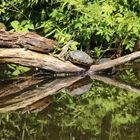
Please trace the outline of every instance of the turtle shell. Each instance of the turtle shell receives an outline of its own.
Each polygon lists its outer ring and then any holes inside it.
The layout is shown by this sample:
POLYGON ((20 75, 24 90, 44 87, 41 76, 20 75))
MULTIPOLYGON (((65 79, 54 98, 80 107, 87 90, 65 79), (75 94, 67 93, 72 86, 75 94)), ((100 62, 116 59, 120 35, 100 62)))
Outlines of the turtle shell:
POLYGON ((74 51, 72 51, 67 54, 66 59, 67 60, 71 61, 72 63, 81 64, 87 66, 89 66, 93 64, 93 59, 86 53, 82 51, 76 50, 74 51))
MULTIPOLYGON (((111 67, 113 68, 104 69, 106 70, 99 71, 99 73, 110 75, 112 75, 116 73, 116 71, 115 67, 111 67)), ((101 58, 100 61, 99 59, 97 64, 99 64, 107 62, 111 60, 110 58, 101 58)))
POLYGON ((39 52, 45 53, 49 52, 53 50, 55 45, 53 44, 54 43, 49 40, 47 41, 49 42, 45 42, 35 39, 30 39, 26 41, 27 47, 27 49, 39 52))
POLYGON ((17 44, 21 45, 21 46, 26 48, 27 49, 34 51, 45 53, 47 53, 53 50, 54 50, 54 46, 57 46, 57 44, 54 40, 43 37, 35 33, 31 32, 26 32, 28 33, 23 33, 20 40, 20 37, 17 43, 17 44))
POLYGON ((54 42, 53 42, 49 39, 48 38, 46 42, 40 41, 42 40, 32 39, 28 39, 26 42, 26 44, 27 48, 26 46, 27 49, 39 52, 46 53, 51 51, 54 50, 54 46, 55 46, 54 42))

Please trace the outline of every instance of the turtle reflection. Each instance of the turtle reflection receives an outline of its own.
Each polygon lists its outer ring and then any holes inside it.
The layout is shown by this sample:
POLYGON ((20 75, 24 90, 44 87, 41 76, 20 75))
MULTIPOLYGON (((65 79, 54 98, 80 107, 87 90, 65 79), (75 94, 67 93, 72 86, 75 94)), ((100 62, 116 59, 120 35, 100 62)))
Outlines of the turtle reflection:
POLYGON ((72 96, 79 95, 80 95, 88 91, 88 89, 89 91, 91 87, 93 82, 91 78, 89 77, 85 77, 75 82, 71 85, 66 88, 66 90, 68 93, 69 94, 72 96))

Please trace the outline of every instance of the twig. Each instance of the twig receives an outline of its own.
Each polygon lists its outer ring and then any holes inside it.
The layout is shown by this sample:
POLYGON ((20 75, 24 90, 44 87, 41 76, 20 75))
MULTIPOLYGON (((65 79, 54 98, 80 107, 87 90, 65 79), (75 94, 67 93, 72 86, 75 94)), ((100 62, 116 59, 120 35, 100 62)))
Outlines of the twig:
POLYGON ((57 55, 58 57, 63 58, 65 54, 66 54, 68 50, 70 45, 71 45, 73 41, 71 40, 69 40, 67 44, 63 47, 61 52, 59 52, 61 53, 57 55))

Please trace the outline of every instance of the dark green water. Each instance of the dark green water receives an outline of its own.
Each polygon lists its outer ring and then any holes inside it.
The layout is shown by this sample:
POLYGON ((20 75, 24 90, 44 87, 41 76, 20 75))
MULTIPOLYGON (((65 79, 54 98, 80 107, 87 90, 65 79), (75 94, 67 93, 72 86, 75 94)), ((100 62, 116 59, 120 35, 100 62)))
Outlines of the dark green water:
POLYGON ((67 87, 59 89, 58 85, 61 87, 66 81, 62 79, 58 80, 55 79, 55 82, 52 80, 41 81, 38 85, 34 84, 33 86, 22 89, 21 87, 17 90, 16 86, 20 86, 20 83, 30 85, 23 80, 19 82, 19 79, 15 84, 15 80, 5 81, 1 80, 0 103, 0 140, 9 140, 13 139, 22 140, 20 139, 27 140, 140 140, 140 83, 139 70, 138 66, 133 65, 129 67, 124 66, 120 67, 118 72, 115 75, 111 76, 94 77, 81 79, 78 81, 73 82, 67 87), (54 94, 53 90, 56 89, 60 90, 54 94), (46 92, 51 93, 47 96, 46 92), (31 95, 31 93, 34 89, 34 91, 31 95), (10 88, 8 87, 13 84, 10 88), (81 82, 83 84, 78 84, 81 82), (40 100, 35 100, 38 98, 40 100), (11 89, 11 92, 8 91, 11 89))

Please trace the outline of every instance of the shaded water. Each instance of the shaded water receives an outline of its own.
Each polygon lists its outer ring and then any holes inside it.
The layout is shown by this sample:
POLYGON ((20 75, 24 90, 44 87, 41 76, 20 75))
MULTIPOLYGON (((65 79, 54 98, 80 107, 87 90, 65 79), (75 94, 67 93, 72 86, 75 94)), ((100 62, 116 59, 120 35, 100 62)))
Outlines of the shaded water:
POLYGON ((116 74, 111 76, 102 75, 94 75, 90 77, 82 78, 84 77, 70 77, 57 79, 39 78, 35 79, 30 76, 9 79, 1 79, 0 82, 0 129, 0 139, 10 139, 39 140, 126 140, 140 140, 140 108, 139 110, 140 102, 140 72, 139 63, 135 64, 129 64, 131 63, 120 67, 116 74))

